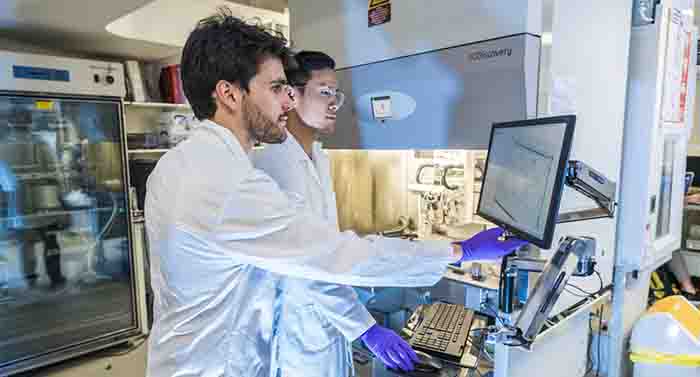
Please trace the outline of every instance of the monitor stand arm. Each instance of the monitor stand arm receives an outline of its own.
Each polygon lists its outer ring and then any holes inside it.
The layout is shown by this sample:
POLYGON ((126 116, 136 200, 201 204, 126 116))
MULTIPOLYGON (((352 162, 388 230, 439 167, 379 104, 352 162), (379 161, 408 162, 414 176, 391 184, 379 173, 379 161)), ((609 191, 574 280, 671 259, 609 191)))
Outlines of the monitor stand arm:
MULTIPOLYGON (((555 304, 571 276, 588 276, 593 274, 595 263, 594 258, 596 251, 596 239, 588 237, 577 237, 567 236, 560 242, 557 250, 551 259, 546 263, 536 284, 517 318, 515 326, 507 326, 497 333, 497 340, 507 345, 523 346, 527 348, 540 331, 548 318, 555 304), (574 267, 567 262, 572 255, 576 257, 577 263, 574 267)), ((537 271, 540 265, 537 261, 529 260, 520 260, 513 258, 508 267, 517 268, 522 268, 527 271, 537 271)))
POLYGON ((567 166, 565 180, 565 184, 596 202, 598 206, 597 208, 560 213, 557 220, 558 223, 562 223, 587 220, 601 218, 613 218, 617 204, 615 200, 617 186, 615 182, 608 179, 602 174, 581 161, 569 160, 567 166))

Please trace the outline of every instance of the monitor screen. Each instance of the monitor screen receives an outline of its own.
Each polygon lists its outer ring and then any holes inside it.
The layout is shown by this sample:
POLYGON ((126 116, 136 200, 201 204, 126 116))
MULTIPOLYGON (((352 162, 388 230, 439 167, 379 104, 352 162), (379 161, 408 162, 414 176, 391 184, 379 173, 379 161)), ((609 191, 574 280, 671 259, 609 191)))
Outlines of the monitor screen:
POLYGON ((485 171, 477 214, 502 227, 519 237, 545 249, 550 249, 556 223, 575 123, 575 116, 560 116, 556 117, 493 124, 485 171))

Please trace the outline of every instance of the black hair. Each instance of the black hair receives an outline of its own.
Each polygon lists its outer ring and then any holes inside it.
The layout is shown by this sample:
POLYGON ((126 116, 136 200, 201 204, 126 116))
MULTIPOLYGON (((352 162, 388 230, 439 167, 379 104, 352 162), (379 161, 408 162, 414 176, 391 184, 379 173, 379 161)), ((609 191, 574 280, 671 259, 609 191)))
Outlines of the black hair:
POLYGON ((322 52, 314 51, 302 51, 293 55, 294 61, 292 64, 288 64, 285 73, 290 84, 296 86, 303 86, 310 80, 311 74, 314 71, 326 69, 335 69, 335 61, 328 55, 322 52))
POLYGON ((287 40, 278 33, 274 35, 260 26, 251 24, 233 16, 229 8, 221 7, 216 14, 201 20, 190 34, 183 49, 181 63, 181 70, 183 89, 196 117, 201 120, 213 117, 216 111, 216 103, 212 95, 217 83, 221 80, 237 83, 244 90, 248 91, 250 81, 257 73, 258 65, 268 58, 279 58, 286 67, 290 53, 286 46, 287 40))

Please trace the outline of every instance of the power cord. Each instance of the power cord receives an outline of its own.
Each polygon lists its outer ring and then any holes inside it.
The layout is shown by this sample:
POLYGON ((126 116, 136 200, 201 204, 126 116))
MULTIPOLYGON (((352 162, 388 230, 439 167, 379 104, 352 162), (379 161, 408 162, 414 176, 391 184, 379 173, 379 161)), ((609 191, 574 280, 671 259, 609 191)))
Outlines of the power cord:
MULTIPOLYGON (((558 314, 558 317, 562 315, 566 316, 570 313, 575 311, 582 306, 603 293, 611 287, 605 287, 600 272, 594 268, 593 271, 596 275, 599 281, 599 289, 595 292, 590 292, 583 289, 572 283, 567 283, 564 289, 569 294, 582 299, 571 307, 558 314), (571 287, 580 293, 573 292, 566 287, 571 287)), ((517 328, 505 323, 499 316, 497 311, 490 307, 488 301, 481 302, 481 307, 489 310, 495 317, 498 322, 505 328, 515 333, 514 339, 520 340, 520 343, 504 343, 504 345, 514 347, 525 346, 531 344, 532 342, 524 338, 521 331, 517 328)), ((507 258, 503 258, 499 279, 499 291, 503 291, 504 272, 507 258)), ((548 327, 553 327, 559 321, 548 318, 545 324, 548 327)), ((598 343, 598 350, 600 347, 600 337, 598 343)))
POLYGON ((497 311, 497 310, 490 306, 488 301, 484 301, 480 304, 482 308, 490 310, 490 312, 496 319, 501 325, 503 327, 514 332, 518 332, 520 330, 515 327, 507 323, 506 322, 506 321, 501 318, 497 311))
POLYGON ((600 273, 597 269, 594 268, 594 272, 597 276, 599 280, 599 288, 598 293, 602 292, 604 288, 604 283, 602 277, 600 273))
POLYGON ((601 348, 602 329, 602 325, 604 310, 605 305, 601 305, 601 307, 599 315, 598 334, 597 355, 597 359, 596 372, 595 377, 599 377, 600 369, 600 363, 601 353, 600 346, 601 348))
MULTIPOLYGON (((596 348, 597 353, 595 366, 596 370, 595 377, 599 377, 601 362, 601 347, 602 329, 602 325, 604 310, 604 303, 600 308, 595 315, 598 316, 598 336, 596 348)), ((592 326, 594 314, 592 312, 589 321, 589 331, 591 339, 590 340, 587 349, 588 355, 588 366, 584 375, 588 376, 593 369, 593 361, 591 358, 591 348, 592 344, 593 328, 592 326)))
MULTIPOLYGON (((591 294, 586 293, 585 295, 582 295, 579 293, 572 292, 572 291, 565 287, 564 290, 571 295, 576 297, 583 298, 587 298, 591 297, 591 294)), ((569 284, 566 285, 569 286, 569 284)), ((573 285, 572 287, 574 287, 573 285)))
POLYGON ((593 292, 587 291, 583 289, 572 283, 567 283, 567 287, 571 287, 584 294, 587 296, 591 296, 591 297, 599 294, 603 291, 604 285, 603 280, 601 275, 597 269, 593 269, 594 272, 598 278, 599 282, 599 289, 595 292, 593 292))
POLYGON ((593 312, 589 317, 588 325, 589 329, 589 341, 587 347, 587 353, 588 357, 587 366, 584 376, 588 376, 591 371, 592 371, 594 362, 593 361, 591 357, 591 349, 593 333, 593 329, 592 325, 593 319, 593 312))

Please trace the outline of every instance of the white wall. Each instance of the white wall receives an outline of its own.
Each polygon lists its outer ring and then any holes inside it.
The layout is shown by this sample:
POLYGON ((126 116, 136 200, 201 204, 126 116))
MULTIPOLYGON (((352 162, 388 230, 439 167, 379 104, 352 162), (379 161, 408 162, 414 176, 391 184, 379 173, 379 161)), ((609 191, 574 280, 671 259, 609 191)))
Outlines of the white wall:
MULTIPOLYGON (((571 159, 582 160, 618 184, 620 180, 623 136, 625 113, 629 47, 631 7, 628 0, 595 0, 572 6, 570 1, 561 0, 554 3, 554 14, 551 53, 549 88, 541 89, 549 91, 550 113, 541 115, 576 114, 577 120, 571 159)), ((566 235, 591 235, 597 239, 599 268, 606 282, 612 281, 612 267, 614 262, 615 234, 615 219, 603 219, 558 225, 555 238, 566 235)), ((561 211, 594 207, 594 203, 589 199, 567 188, 561 204, 561 211)), ((599 283, 594 279, 587 279, 576 283, 590 290, 595 290, 599 283)))

